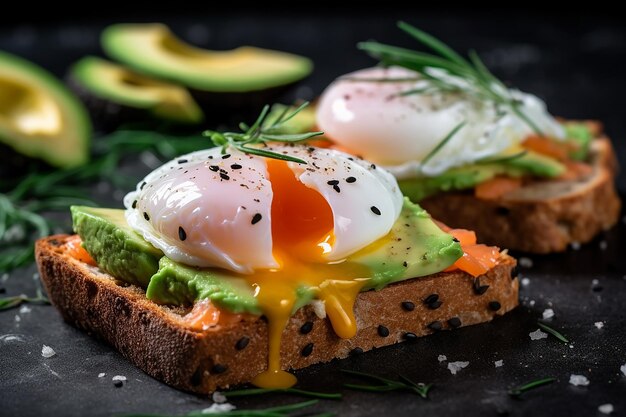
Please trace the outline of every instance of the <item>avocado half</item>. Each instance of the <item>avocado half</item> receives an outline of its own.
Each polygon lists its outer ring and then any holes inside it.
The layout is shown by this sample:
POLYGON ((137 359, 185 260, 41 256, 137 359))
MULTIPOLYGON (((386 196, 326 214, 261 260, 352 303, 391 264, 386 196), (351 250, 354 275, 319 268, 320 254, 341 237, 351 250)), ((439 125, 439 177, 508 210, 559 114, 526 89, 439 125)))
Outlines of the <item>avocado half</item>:
POLYGON ((191 95, 184 87, 152 78, 135 72, 122 66, 100 58, 88 56, 75 63, 69 72, 68 83, 88 107, 100 127, 106 129, 125 122, 141 121, 152 118, 161 119, 184 124, 195 124, 203 121, 203 113, 191 95))
POLYGON ((185 43, 176 37, 165 24, 117 24, 106 28, 101 37, 102 47, 109 56, 143 74, 171 81, 188 87, 194 96, 207 110, 205 115, 212 120, 238 110, 247 115, 246 110, 257 112, 264 104, 275 101, 290 86, 308 76, 312 72, 313 64, 308 58, 288 53, 246 46, 227 51, 211 51, 195 47, 185 43))
POLYGON ((62 83, 42 68, 28 61, 11 54, 0 51, 0 142, 21 154, 43 160, 54 167, 67 168, 83 165, 88 161, 91 132, 91 125, 88 114, 84 107, 62 83))

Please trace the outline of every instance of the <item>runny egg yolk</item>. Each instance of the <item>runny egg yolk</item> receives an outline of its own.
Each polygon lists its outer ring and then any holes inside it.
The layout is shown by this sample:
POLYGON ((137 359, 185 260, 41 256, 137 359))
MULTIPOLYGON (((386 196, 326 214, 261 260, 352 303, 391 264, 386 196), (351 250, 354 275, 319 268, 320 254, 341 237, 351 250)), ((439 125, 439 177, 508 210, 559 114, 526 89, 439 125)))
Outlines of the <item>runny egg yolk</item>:
POLYGON ((269 346, 268 369, 256 377, 253 382, 257 386, 268 388, 285 388, 296 384, 296 378, 289 373, 281 370, 280 353, 282 334, 294 310, 297 289, 302 286, 314 288, 318 299, 324 301, 327 314, 336 333, 343 338, 353 337, 357 330, 353 310, 354 303, 369 274, 366 267, 347 261, 328 263, 324 258, 324 254, 330 251, 334 242, 334 219, 330 205, 319 192, 302 184, 284 161, 269 159, 267 165, 273 196, 271 211, 273 254, 280 265, 277 269, 258 271, 246 278, 255 289, 258 302, 268 321, 269 332, 268 336, 269 346))

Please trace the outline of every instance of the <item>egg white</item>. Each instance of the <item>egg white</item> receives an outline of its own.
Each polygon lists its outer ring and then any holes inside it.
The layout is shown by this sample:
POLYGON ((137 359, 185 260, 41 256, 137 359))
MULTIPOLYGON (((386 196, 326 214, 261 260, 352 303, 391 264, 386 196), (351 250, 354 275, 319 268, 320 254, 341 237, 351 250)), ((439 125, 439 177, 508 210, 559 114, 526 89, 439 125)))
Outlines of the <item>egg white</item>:
MULTIPOLYGON (((507 107, 496 108, 491 102, 483 101, 458 93, 413 94, 402 96, 403 92, 426 87, 428 83, 415 72, 400 67, 363 69, 339 78, 327 88, 320 99, 317 112, 318 127, 338 145, 367 159, 383 165, 398 178, 408 178, 422 175, 436 176, 451 168, 476 162, 482 158, 497 155, 520 143, 534 131, 507 107), (465 125, 427 163, 421 163, 449 133, 463 121, 465 125), (407 80, 394 82, 371 81, 386 78, 407 80)), ((563 128, 546 110, 545 104, 535 96, 511 89, 510 94, 520 101, 520 110, 546 134, 556 138, 564 138, 563 128)), ((462 84, 464 80, 450 77, 450 81, 462 84)))
MULTIPOLYGON (((260 269, 278 268, 279 264, 273 256, 271 225, 271 207, 273 195, 265 158, 247 155, 232 149, 225 160, 218 147, 178 157, 150 173, 124 200, 128 224, 172 260, 200 267, 217 267, 248 274, 260 269)), ((326 199, 333 213, 335 241, 324 256, 328 262, 341 260, 386 235, 399 215, 403 200, 395 179, 391 174, 376 166, 344 153, 334 150, 293 146, 274 146, 274 151, 304 159, 308 164, 287 163, 297 179, 306 186, 316 190, 326 199), (336 188, 327 183, 333 180, 340 181, 336 188), (347 183, 345 179, 353 176, 357 181, 347 183), (373 206, 379 211, 380 216, 373 211, 373 206)))

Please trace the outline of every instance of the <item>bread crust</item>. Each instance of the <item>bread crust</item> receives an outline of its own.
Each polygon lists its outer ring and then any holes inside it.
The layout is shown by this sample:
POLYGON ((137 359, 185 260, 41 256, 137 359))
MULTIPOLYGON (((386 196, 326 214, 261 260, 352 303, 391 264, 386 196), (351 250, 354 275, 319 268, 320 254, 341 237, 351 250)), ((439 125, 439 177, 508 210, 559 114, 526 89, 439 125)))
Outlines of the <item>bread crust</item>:
POLYGON ((619 218, 621 203, 614 185, 615 176, 618 168, 615 154, 609 138, 602 136, 600 123, 588 122, 597 135, 591 146, 591 162, 593 169, 592 174, 579 180, 536 182, 509 193, 497 199, 480 199, 475 196, 473 190, 441 193, 420 201, 420 205, 435 218, 453 227, 461 227, 474 230, 484 243, 510 249, 542 254, 565 251, 569 244, 589 242, 599 233, 615 225, 619 218))
MULTIPOLYGON (((204 331, 193 330, 181 317, 189 310, 179 307, 161 306, 146 299, 143 289, 120 281, 67 255, 64 244, 69 235, 55 235, 36 242, 36 257, 41 278, 52 302, 66 321, 109 343, 133 363, 153 377, 179 389, 204 394, 250 381, 267 366, 267 323, 264 318, 251 316, 204 331)), ((518 304, 518 284, 515 259, 503 253, 497 266, 476 280, 462 271, 445 272, 392 284, 379 291, 366 291, 358 296, 355 307, 358 329, 357 336, 348 340, 337 337, 328 320, 317 317, 311 305, 301 308, 291 319, 283 334, 281 352, 283 369, 297 369, 336 358, 345 358, 357 347, 364 351, 416 338, 406 332, 421 336, 435 332, 439 325, 444 329, 486 322, 515 308, 518 304), (428 305, 423 301, 432 294, 437 294, 437 302, 428 305), (415 310, 409 311, 401 305, 406 301, 414 302, 415 310), (461 321, 448 321, 455 316, 461 321)))

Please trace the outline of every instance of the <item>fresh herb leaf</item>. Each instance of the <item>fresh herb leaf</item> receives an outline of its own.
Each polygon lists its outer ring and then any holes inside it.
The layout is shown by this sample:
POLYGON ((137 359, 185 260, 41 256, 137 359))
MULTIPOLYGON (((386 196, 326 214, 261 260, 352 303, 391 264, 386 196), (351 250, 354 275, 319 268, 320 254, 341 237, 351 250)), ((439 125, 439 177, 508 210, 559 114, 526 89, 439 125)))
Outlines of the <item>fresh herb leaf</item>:
MULTIPOLYGON (((203 412, 203 410, 198 410, 187 413, 185 416, 190 417, 198 417, 210 415, 215 416, 242 417, 279 417, 294 416, 293 412, 298 411, 311 406, 317 404, 319 400, 310 400, 307 401, 262 409, 235 409, 230 411, 216 412, 209 414, 203 412)), ((169 417, 168 415, 139 413, 140 414, 127 414, 123 417, 169 417)), ((307 415, 310 417, 329 417, 335 415, 332 413, 320 413, 313 415, 307 415)))
POLYGON ((339 393, 326 393, 309 391, 293 388, 280 389, 252 388, 250 389, 246 389, 223 392, 226 397, 231 398, 255 395, 259 395, 269 393, 285 393, 298 395, 306 397, 325 399, 341 399, 342 395, 339 393))
POLYGON ((39 290, 36 297, 29 297, 23 294, 16 296, 4 297, 0 297, 0 311, 6 310, 17 307, 24 303, 29 303, 50 304, 50 302, 39 290))
POLYGON ((432 384, 416 383, 404 376, 400 375, 398 380, 393 380, 385 378, 372 374, 348 370, 340 370, 344 373, 357 376, 377 382, 379 384, 373 385, 343 384, 346 388, 363 391, 374 392, 405 391, 414 393, 427 400, 429 391, 432 387, 432 384))
POLYGON ((461 129, 466 125, 466 121, 462 121, 453 128, 437 145, 422 161, 421 164, 423 166, 439 152, 456 134, 461 129))
POLYGON ((249 127, 244 123, 240 123, 239 126, 242 132, 221 132, 210 130, 203 132, 204 136, 209 137, 216 146, 221 146, 224 154, 229 146, 242 152, 268 158, 306 164, 306 161, 295 157, 271 151, 262 147, 271 142, 282 142, 287 143, 300 142, 318 136, 323 135, 323 132, 311 132, 292 134, 281 133, 280 128, 287 122, 293 118, 310 103, 305 102, 291 112, 287 106, 278 116, 275 120, 271 121, 267 117, 270 111, 270 105, 265 105, 260 114, 254 123, 249 127))
POLYGON ((358 47, 378 59, 384 66, 400 66, 415 71, 428 83, 433 87, 433 91, 428 90, 416 89, 412 92, 418 94, 431 93, 435 91, 460 93, 475 97, 480 100, 491 101, 497 105, 507 107, 530 127, 537 134, 543 136, 542 130, 522 111, 520 101, 514 97, 509 89, 491 73, 475 51, 469 51, 469 61, 463 57, 446 44, 429 34, 405 22, 398 22, 399 28, 411 36, 423 45, 433 50, 434 54, 407 49, 372 41, 359 43, 358 47))
POLYGON ((541 322, 537 323, 539 327, 555 337, 559 340, 564 343, 569 343, 569 340, 562 334, 558 331, 547 325, 541 322))
POLYGON ((532 381, 523 385, 514 388, 509 390, 509 394, 513 396, 518 396, 528 391, 544 385, 546 385, 556 381, 556 378, 548 377, 549 378, 544 378, 532 381))

